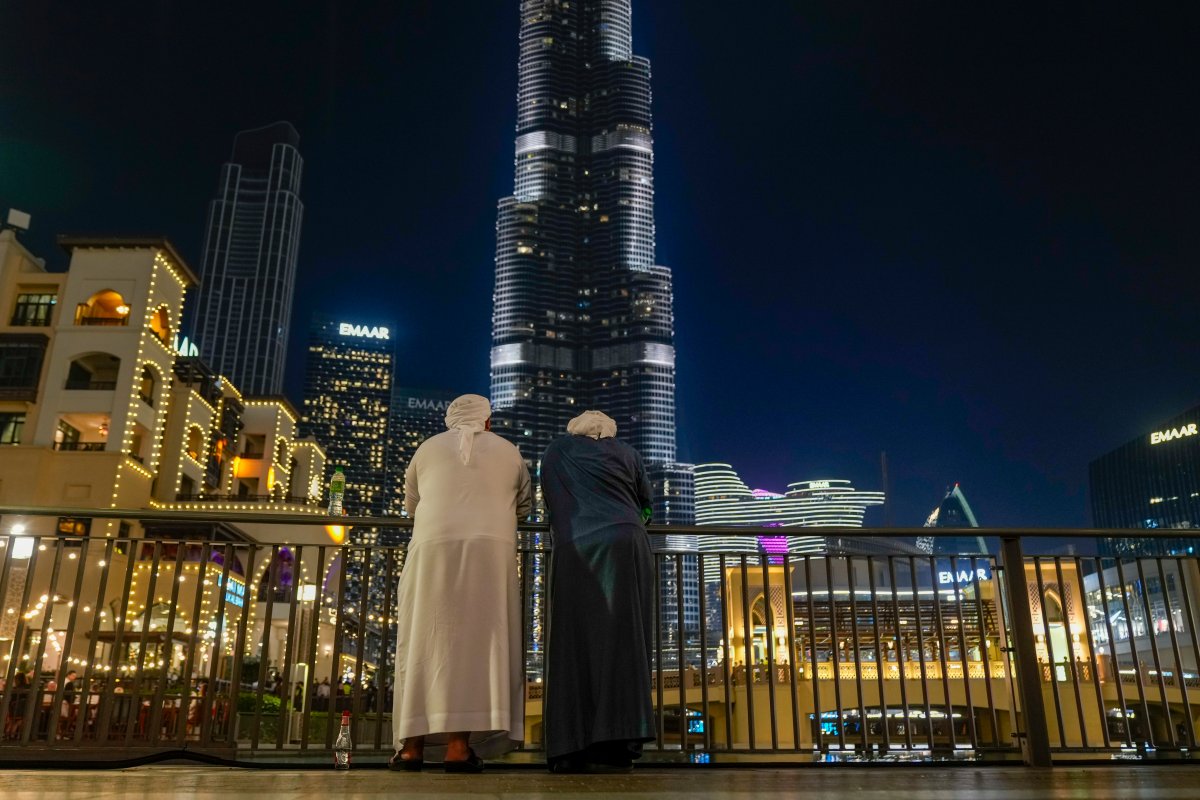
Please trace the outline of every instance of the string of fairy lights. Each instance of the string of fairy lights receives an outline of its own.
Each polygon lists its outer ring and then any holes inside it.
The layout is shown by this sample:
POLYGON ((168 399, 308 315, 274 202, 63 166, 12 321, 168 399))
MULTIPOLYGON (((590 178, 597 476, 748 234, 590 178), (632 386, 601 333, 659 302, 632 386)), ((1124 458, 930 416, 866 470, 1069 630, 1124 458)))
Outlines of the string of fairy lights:
MULTIPOLYGON (((112 560, 90 558, 78 568, 107 575, 105 598, 97 587, 95 603, 78 606, 84 616, 72 635, 77 602, 53 591, 30 598, 27 609, 7 608, 6 616, 20 616, 31 628, 23 661, 41 663, 44 655, 96 675, 131 675, 142 669, 180 669, 191 656, 198 674, 205 674, 214 656, 232 657, 241 640, 244 657, 251 658, 266 641, 273 658, 294 652, 296 664, 308 662, 309 636, 316 634, 316 659, 332 657, 340 623, 357 615, 356 601, 339 608, 338 558, 363 555, 334 549, 320 576, 314 575, 316 547, 207 544, 181 556, 152 561, 137 538, 117 545, 112 560), (265 617, 268 604, 263 592, 276 593, 275 607, 290 604, 292 592, 305 610, 313 610, 311 624, 289 617, 287 626, 265 617), (239 558, 245 558, 256 547, 253 574, 242 575, 239 558), (57 613, 62 607, 71 612, 72 623, 63 624, 57 613), (112 589, 123 587, 122 575, 128 578, 128 591, 112 597, 112 589), (88 626, 105 634, 92 641, 88 626), (77 643, 90 640, 86 656, 77 643), (198 553, 212 553, 207 561, 196 560, 198 553), (236 560, 222 565, 216 554, 236 560)), ((156 251, 150 273, 141 324, 136 331, 127 401, 122 414, 109 415, 110 450, 120 454, 113 472, 109 508, 135 507, 142 503, 158 509, 233 511, 287 511, 320 515, 325 452, 317 442, 297 439, 297 415, 282 399, 245 397, 227 378, 219 377, 220 393, 213 403, 198 388, 171 380, 178 352, 170 345, 173 310, 182 308, 188 282, 164 251, 156 251), (262 458, 240 467, 238 455, 224 461, 214 494, 233 498, 240 477, 264 480, 269 501, 179 500, 185 475, 202 478, 216 440, 210 435, 225 417, 225 402, 236 402, 264 433, 262 458), (154 488, 155 479, 174 489, 170 499, 154 488), (282 497, 274 490, 280 485, 290 488, 282 497), (305 476, 305 485, 292 485, 299 475, 305 476)), ((396 619, 373 608, 362 623, 340 631, 342 641, 360 640, 366 632, 362 625, 387 625, 396 619)), ((105 538, 130 535, 119 520, 102 521, 105 538)), ((334 546, 344 542, 345 529, 331 525, 327 530, 334 546)), ((81 551, 65 548, 57 554, 69 562, 81 561, 81 551)), ((342 651, 333 672, 345 674, 348 655, 342 651)), ((64 570, 57 583, 73 579, 64 570)), ((8 662, 20 651, 10 651, 4 658, 8 662)))

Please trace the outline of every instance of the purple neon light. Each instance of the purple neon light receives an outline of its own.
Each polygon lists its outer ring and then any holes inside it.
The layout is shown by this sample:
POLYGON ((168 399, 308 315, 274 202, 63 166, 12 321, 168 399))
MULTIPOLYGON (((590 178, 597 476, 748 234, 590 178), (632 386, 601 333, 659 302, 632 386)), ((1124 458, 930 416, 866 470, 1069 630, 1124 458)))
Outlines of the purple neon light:
POLYGON ((758 540, 761 550, 765 553, 771 555, 785 555, 788 551, 788 540, 786 536, 775 537, 760 536, 758 540))

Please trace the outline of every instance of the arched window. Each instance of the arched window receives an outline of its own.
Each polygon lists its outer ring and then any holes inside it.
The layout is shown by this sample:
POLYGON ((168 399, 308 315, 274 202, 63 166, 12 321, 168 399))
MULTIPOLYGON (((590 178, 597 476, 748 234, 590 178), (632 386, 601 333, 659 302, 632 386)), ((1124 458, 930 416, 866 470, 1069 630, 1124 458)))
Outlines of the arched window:
POLYGON ((85 302, 77 305, 75 319, 75 325, 123 326, 127 325, 130 314, 130 306, 120 293, 110 289, 106 289, 95 293, 85 302))
POLYGON ((65 388, 69 390, 112 390, 116 388, 120 366, 120 360, 117 356, 106 353, 87 353, 75 357, 70 363, 65 388))
POLYGON ((154 370, 148 365, 144 365, 142 370, 139 388, 139 397, 148 405, 153 407, 155 403, 154 399, 157 382, 157 377, 154 370))
POLYGON ((186 450, 188 455, 193 459, 199 461, 203 453, 204 447, 204 439, 202 429, 198 426, 193 425, 189 428, 186 443, 186 450))
POLYGON ((167 344, 171 343, 172 336, 168 312, 165 307, 160 307, 153 314, 150 321, 150 326, 151 330, 162 343, 167 344))

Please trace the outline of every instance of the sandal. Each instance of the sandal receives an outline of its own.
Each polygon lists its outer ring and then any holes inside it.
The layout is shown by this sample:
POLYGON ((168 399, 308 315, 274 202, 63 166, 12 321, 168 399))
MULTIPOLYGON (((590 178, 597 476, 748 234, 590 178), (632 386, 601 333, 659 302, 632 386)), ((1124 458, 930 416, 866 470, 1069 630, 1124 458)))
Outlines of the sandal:
POLYGON ((423 770, 423 757, 411 758, 404 758, 400 752, 396 752, 388 763, 388 769, 395 771, 407 771, 414 772, 423 770))
POLYGON ((484 761, 475 753, 473 749, 469 749, 469 755, 467 759, 462 760, 444 761, 443 764, 445 772, 450 773, 470 773, 474 774, 481 773, 484 768, 484 761))

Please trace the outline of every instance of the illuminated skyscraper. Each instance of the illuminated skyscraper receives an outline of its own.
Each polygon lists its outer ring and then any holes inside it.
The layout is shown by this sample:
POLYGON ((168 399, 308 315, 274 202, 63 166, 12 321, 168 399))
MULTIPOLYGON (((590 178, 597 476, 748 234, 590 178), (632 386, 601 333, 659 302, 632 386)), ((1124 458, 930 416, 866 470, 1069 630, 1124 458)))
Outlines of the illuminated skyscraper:
POLYGON ((218 373, 228 377, 249 395, 280 395, 290 324, 303 206, 299 198, 303 161, 298 151, 299 135, 290 123, 280 122, 236 134, 231 160, 222 167, 217 197, 210 204, 196 314, 191 327, 203 358, 218 373))
MULTIPOLYGON (((924 527, 931 528, 978 528, 979 526, 972 509, 957 482, 947 493, 938 507, 933 510, 925 522, 924 527)), ((985 537, 973 536, 942 536, 940 537, 919 537, 916 543, 917 548, 924 552, 949 555, 979 554, 989 552, 985 537)))
MULTIPOLYGON (((748 537, 699 537, 699 552, 792 553, 809 554, 825 552, 830 544, 826 536, 818 534, 795 535, 786 529, 824 527, 862 527, 867 507, 884 505, 884 493, 858 491, 846 480, 832 479, 804 481, 790 484, 785 494, 758 489, 751 490, 730 464, 710 463, 695 466, 695 516, 697 525, 764 527, 780 527, 780 536, 759 537, 757 541, 748 537)), ((704 565, 705 581, 715 580, 720 572, 713 559, 704 565)))
POLYGON ((514 194, 499 201, 491 360, 491 398, 495 409, 494 430, 517 445, 532 466, 552 439, 562 434, 569 419, 588 407, 602 410, 617 421, 619 436, 637 449, 650 466, 675 461, 675 381, 671 271, 655 264, 653 151, 649 60, 632 54, 631 0, 525 0, 521 4, 514 194))
POLYGON ((300 429, 301 435, 314 437, 326 450, 329 469, 341 467, 346 477, 344 505, 349 515, 381 515, 387 512, 387 463, 389 412, 391 401, 394 354, 388 326, 368 325, 315 315, 310 330, 303 407, 300 429))
POLYGON ((394 387, 391 400, 388 441, 388 493, 386 513, 400 515, 403 509, 405 472, 417 448, 429 437, 446 430, 445 417, 447 407, 459 394, 444 390, 419 389, 408 387, 394 387))
POLYGON ((1147 540, 1101 539, 1100 550, 1103 555, 1134 555, 1149 556, 1193 553, 1200 549, 1200 538, 1196 537, 1195 529, 1200 528, 1200 409, 1200 405, 1162 422, 1130 441, 1091 462, 1089 466, 1089 489, 1093 522, 1097 528, 1152 529, 1179 529, 1181 538, 1147 540))

